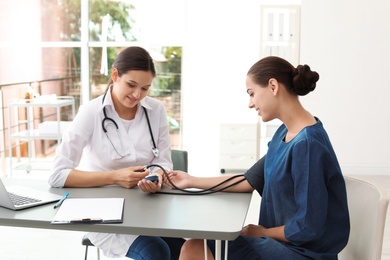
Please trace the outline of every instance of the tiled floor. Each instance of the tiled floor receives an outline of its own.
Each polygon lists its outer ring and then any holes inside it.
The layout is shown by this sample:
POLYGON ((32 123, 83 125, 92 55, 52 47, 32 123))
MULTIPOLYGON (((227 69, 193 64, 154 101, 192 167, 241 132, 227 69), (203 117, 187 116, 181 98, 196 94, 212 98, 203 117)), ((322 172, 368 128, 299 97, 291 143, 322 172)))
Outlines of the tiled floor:
MULTIPOLYGON (((84 259, 85 247, 81 245, 81 239, 84 232, 50 230, 46 230, 26 228, 6 227, 0 226, 0 259, 5 260, 65 260, 84 259)), ((390 175, 386 176, 353 176, 366 180, 382 187, 390 196, 390 175)), ((384 239, 382 260, 390 260, 390 210, 388 210, 384 239)), ((254 194, 251 207, 249 211, 246 223, 257 223, 258 217, 258 207, 260 199, 258 195, 254 194)), ((48 177, 43 173, 35 174, 31 173, 28 175, 24 174, 14 174, 14 178, 40 178, 44 179, 48 177)), ((88 260, 97 259, 96 248, 90 248, 88 260)), ((101 260, 111 259, 104 257, 101 253, 101 260)))

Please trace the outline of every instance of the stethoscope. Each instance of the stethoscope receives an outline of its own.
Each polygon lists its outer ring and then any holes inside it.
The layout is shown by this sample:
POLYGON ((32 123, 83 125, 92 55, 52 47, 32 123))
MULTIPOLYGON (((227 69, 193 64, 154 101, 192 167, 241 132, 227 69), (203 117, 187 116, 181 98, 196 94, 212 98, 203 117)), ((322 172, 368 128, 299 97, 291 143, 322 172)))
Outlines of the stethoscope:
MULTIPOLYGON (((102 128, 107 137, 117 154, 122 158, 126 156, 127 154, 125 153, 122 141, 120 141, 122 153, 118 151, 107 133, 107 130, 105 126, 106 121, 108 121, 115 125, 116 130, 118 138, 118 139, 122 139, 120 137, 119 128, 116 122, 112 118, 108 117, 106 111, 105 107, 103 107, 103 110, 104 118, 102 121, 102 128)), ((153 145, 152 150, 152 152, 156 158, 159 156, 159 151, 156 145, 153 135, 150 122, 146 108, 142 106, 143 109, 147 120, 148 126, 149 131, 153 145)), ((107 92, 103 95, 102 104, 104 103, 104 100, 106 96, 107 92)))

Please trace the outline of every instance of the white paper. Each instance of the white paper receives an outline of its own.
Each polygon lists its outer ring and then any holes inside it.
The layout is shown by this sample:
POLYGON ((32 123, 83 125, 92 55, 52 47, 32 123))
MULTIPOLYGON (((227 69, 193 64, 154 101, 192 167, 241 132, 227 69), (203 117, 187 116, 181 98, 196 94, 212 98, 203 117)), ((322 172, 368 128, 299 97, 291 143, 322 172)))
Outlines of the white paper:
POLYGON ((92 223, 87 220, 101 220, 101 223, 121 223, 123 214, 124 198, 68 198, 63 201, 51 223, 54 224, 67 224, 71 223, 76 220, 85 220, 84 224, 85 223, 92 223))

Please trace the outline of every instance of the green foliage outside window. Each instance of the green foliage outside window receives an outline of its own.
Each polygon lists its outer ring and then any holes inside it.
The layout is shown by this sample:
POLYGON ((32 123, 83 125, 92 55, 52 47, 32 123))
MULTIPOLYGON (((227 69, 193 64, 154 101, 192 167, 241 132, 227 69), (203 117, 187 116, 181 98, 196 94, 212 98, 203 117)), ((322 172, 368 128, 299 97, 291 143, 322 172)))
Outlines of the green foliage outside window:
MULTIPOLYGON (((135 7, 126 1, 108 0, 89 0, 89 41, 100 41, 107 40, 107 42, 123 41, 130 42, 137 42, 136 38, 132 33, 132 28, 136 22, 132 17, 135 11, 135 7), (109 17, 109 22, 107 35, 107 39, 102 39, 102 23, 103 19, 107 14, 109 17)), ((166 59, 166 62, 156 62, 157 74, 153 88, 153 95, 158 96, 170 96, 173 92, 181 89, 181 63, 182 51, 181 47, 164 47, 160 50, 166 59)), ((56 36, 51 37, 65 41, 81 41, 81 0, 64 0, 60 1, 48 0, 44 0, 42 3, 46 11, 45 16, 58 12, 62 13, 60 20, 62 25, 56 36)), ((94 85, 99 86, 108 82, 108 76, 100 73, 102 51, 102 47, 90 47, 90 74, 94 85)), ((69 50, 69 59, 72 61, 66 64, 71 64, 68 71, 80 76, 80 48, 73 48, 69 50)), ((108 71, 109 75, 111 67, 117 55, 124 47, 107 47, 108 71)))

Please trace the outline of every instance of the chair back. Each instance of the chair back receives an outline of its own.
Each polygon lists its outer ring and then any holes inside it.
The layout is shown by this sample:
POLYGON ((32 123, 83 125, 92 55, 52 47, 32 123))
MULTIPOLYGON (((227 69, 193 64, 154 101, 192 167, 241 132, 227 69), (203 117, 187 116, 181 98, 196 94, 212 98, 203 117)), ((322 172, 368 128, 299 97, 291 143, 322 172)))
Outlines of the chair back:
POLYGON ((171 150, 171 157, 173 165, 173 170, 180 170, 186 172, 188 172, 188 155, 187 151, 179 150, 171 150))
POLYGON ((346 187, 347 193, 351 227, 348 244, 339 255, 339 260, 381 260, 382 248, 386 215, 389 199, 384 192, 378 187, 368 182, 347 176, 345 176, 346 187))

